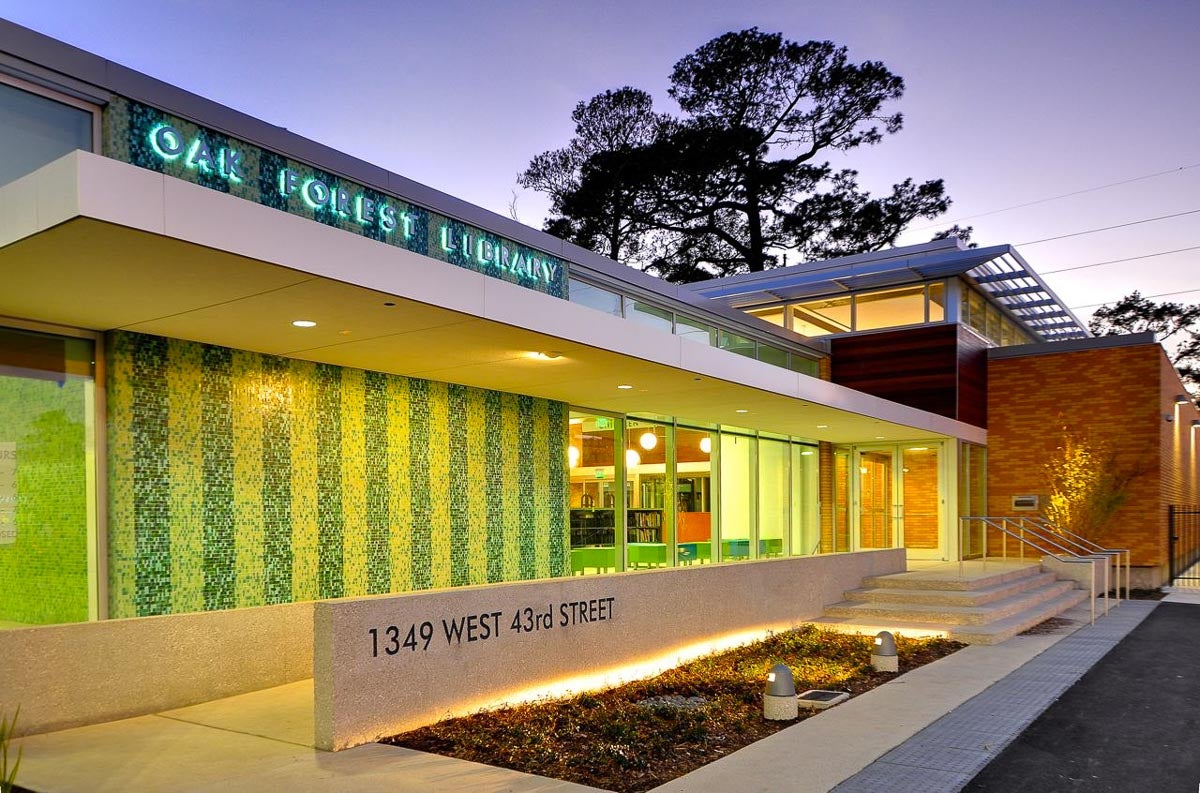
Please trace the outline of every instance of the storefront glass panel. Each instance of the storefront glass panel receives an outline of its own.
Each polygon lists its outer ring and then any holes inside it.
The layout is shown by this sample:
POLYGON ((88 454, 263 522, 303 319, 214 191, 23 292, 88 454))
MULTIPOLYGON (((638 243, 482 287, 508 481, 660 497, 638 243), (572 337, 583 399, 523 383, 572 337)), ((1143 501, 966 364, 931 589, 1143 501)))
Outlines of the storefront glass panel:
POLYGON ((791 461, 790 442, 760 437, 758 444, 758 557, 776 557, 786 554, 785 539, 789 535, 790 504, 790 465, 791 461))
POLYGON ((682 565, 712 562, 713 511, 712 506, 712 458, 715 434, 708 431, 679 427, 675 430, 676 442, 676 530, 678 546, 678 561, 682 565))
POLYGON ((629 570, 669 566, 672 557, 670 523, 674 483, 668 476, 667 468, 670 436, 666 425, 629 419, 625 429, 625 466, 627 505, 626 525, 627 559, 629 570))
POLYGON ((621 505, 615 479, 616 463, 615 453, 620 421, 616 418, 573 411, 570 415, 568 459, 570 467, 570 512, 571 569, 574 574, 609 572, 617 570, 616 527, 621 505))
POLYGON ((790 521, 791 532, 790 555, 811 555, 820 552, 818 501, 818 457, 816 447, 791 443, 790 450, 791 457, 790 476, 791 480, 790 521))
POLYGON ((96 533, 94 343, 90 340, 0 328, 0 627, 82 621, 97 616, 95 581, 95 539, 96 533))
POLYGON ((864 549, 877 549, 893 547, 894 502, 893 483, 893 455, 891 451, 861 450, 858 455, 859 508, 858 512, 859 524, 858 547, 864 549))
POLYGON ((907 549, 933 551, 939 550, 941 545, 941 513, 939 479, 939 447, 919 445, 903 448, 901 454, 901 472, 903 500, 902 515, 903 519, 904 545, 907 549))
POLYGON ((720 519, 721 559, 725 561, 750 559, 754 557, 756 549, 751 547, 756 521, 757 504, 756 491, 756 438, 732 433, 722 433, 720 447, 720 519))

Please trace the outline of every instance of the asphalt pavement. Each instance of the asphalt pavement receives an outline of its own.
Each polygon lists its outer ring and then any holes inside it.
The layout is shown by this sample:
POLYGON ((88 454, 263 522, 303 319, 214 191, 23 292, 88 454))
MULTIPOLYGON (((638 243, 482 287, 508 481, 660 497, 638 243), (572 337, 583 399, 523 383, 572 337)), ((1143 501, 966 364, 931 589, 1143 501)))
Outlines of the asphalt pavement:
POLYGON ((1034 721, 962 789, 974 793, 1194 793, 1200 789, 1200 608, 1188 604, 1163 602, 1034 721))

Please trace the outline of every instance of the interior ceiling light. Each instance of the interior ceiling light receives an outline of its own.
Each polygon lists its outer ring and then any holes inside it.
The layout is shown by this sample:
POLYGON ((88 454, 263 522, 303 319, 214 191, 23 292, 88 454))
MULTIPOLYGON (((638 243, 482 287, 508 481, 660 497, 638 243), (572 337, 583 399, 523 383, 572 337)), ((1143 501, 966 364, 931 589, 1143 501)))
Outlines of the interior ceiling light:
POLYGON ((712 442, 711 436, 706 436, 700 439, 699 446, 700 450, 705 454, 711 454, 712 442))
POLYGON ((885 438, 885 436, 879 435, 878 436, 874 436, 876 440, 884 440, 885 438))
POLYGON ((303 328, 308 328, 315 327, 317 323, 315 321, 309 320, 297 319, 299 320, 294 320, 291 324, 296 327, 303 328))
POLYGON ((580 453, 579 449, 573 445, 568 447, 568 454, 569 466, 573 468, 577 466, 579 461, 580 453))
POLYGON ((735 412, 739 414, 745 414, 749 412, 747 409, 736 409, 735 412))
POLYGON ((640 455, 636 450, 631 448, 626 450, 626 463, 627 467, 634 467, 640 465, 640 455))
POLYGON ((906 451, 918 452, 923 451, 927 451, 929 447, 909 447, 906 451))
POLYGON ((634 387, 633 386, 629 384, 620 384, 616 387, 621 390, 630 390, 634 387))
POLYGON ((830 426, 827 424, 819 424, 815 426, 818 429, 826 429, 830 426))
POLYGON ((658 440, 656 434, 652 431, 645 431, 639 438, 639 445, 646 450, 652 450, 657 446, 658 440))

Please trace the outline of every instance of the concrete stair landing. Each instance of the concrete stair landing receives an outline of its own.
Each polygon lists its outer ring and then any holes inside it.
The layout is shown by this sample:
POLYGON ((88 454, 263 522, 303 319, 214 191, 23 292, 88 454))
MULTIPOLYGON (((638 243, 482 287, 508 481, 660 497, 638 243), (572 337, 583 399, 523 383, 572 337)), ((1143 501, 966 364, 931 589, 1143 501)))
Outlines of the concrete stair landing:
POLYGON ((937 565, 902 573, 864 579, 862 588, 846 592, 846 600, 828 607, 816 624, 847 632, 870 634, 886 629, 912 636, 944 636, 969 644, 997 644, 1086 600, 1088 592, 1075 588, 1074 582, 1057 580, 1053 573, 1044 572, 1038 563, 981 561, 937 565))

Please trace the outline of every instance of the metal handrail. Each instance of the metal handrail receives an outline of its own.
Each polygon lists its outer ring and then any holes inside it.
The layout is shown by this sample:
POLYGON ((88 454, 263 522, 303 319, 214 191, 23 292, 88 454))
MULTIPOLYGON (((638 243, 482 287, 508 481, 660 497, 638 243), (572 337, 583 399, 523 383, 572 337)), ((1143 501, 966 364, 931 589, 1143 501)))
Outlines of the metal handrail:
POLYGON ((1059 526, 1053 522, 1043 517, 1012 516, 1011 520, 1020 521, 1021 525, 1030 524, 1070 540, 1076 546, 1085 549, 1092 553, 1112 556, 1117 570, 1117 595, 1120 600, 1120 588, 1121 556, 1125 555, 1125 600, 1130 600, 1131 574, 1131 549, 1108 548, 1059 526))
MULTIPOLYGON (((959 519, 965 525, 970 521, 976 521, 993 528, 1002 533, 1005 539, 1010 536, 1021 544, 1030 546, 1040 554, 1048 555, 1063 563, 1084 563, 1089 565, 1091 623, 1094 625, 1096 616, 1096 587, 1095 556, 1085 557, 1064 546, 1052 538, 1042 537, 1042 541, 1059 549, 1063 555, 1048 551, 1022 535, 1008 528, 1009 518, 994 516, 966 516, 959 519)), ((1104 613, 1107 614, 1109 609, 1109 567, 1105 565, 1104 613)), ((982 552, 984 560, 988 559, 987 548, 987 535, 986 530, 983 534, 982 552)), ((964 560, 962 543, 960 536, 959 553, 960 569, 964 560)), ((1002 558, 1007 558, 1007 546, 1005 542, 1002 558)))

